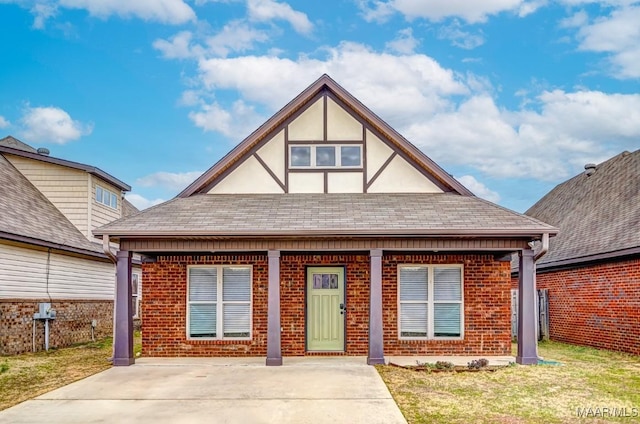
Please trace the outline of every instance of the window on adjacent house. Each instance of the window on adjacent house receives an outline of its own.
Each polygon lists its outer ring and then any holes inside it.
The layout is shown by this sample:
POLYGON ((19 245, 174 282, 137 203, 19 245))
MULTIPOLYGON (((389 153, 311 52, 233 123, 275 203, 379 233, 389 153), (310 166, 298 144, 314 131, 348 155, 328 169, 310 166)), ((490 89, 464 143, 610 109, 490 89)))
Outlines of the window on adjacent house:
POLYGON ((99 186, 96 186, 95 196, 95 200, 99 203, 103 204, 112 208, 117 209, 118 205, 118 198, 117 194, 99 186))
POLYGON ((195 266, 188 269, 188 338, 220 339, 249 339, 251 335, 251 325, 252 315, 251 311, 252 283, 251 266, 195 266))
POLYGON ((290 146, 290 156, 289 165, 293 168, 358 168, 362 166, 362 146, 358 145, 307 145, 305 146, 290 146))
POLYGON ((399 326, 400 338, 413 339, 460 338, 463 334, 463 295, 462 266, 452 265, 425 266, 421 265, 404 265, 399 267, 398 275, 399 283, 399 326))
POLYGON ((132 314, 134 318, 138 318, 140 315, 140 298, 139 275, 137 274, 132 274, 132 282, 131 280, 132 288, 132 309, 133 313, 132 314))

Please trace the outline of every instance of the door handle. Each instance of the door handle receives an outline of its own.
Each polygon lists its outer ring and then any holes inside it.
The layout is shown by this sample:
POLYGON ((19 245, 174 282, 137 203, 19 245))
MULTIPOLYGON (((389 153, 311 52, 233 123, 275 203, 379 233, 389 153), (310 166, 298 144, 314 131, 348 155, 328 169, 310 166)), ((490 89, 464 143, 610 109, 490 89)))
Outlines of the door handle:
POLYGON ((340 309, 340 314, 345 314, 346 312, 346 305, 343 303, 342 303, 339 305, 340 309))

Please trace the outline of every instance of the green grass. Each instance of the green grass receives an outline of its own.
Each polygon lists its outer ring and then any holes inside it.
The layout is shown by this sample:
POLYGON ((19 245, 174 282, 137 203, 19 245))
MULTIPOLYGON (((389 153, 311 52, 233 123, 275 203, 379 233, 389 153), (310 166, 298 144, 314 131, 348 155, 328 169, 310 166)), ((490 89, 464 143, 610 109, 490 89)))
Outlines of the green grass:
MULTIPOLYGON (((67 348, 53 349, 48 352, 39 352, 5 357, 0 364, 0 411, 19 403, 73 382, 82 379, 111 367, 112 345, 111 337, 93 342, 78 344, 67 348)), ((138 331, 134 338, 134 353, 138 354, 141 350, 140 335, 138 331)))
POLYGON ((547 360, 559 361, 561 365, 516 366, 502 368, 494 372, 460 373, 428 373, 387 366, 379 366, 378 370, 409 423, 555 423, 640 422, 640 415, 619 418, 604 416, 581 418, 577 416, 577 408, 612 408, 626 409, 627 415, 640 414, 640 357, 607 351, 552 342, 540 343, 539 354, 547 360))

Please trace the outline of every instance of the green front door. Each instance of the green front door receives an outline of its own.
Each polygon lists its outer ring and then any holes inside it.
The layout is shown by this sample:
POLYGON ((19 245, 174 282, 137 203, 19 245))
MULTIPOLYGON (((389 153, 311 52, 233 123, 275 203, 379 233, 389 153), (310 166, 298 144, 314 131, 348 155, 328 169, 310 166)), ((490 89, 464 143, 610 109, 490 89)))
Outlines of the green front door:
POLYGON ((345 335, 344 327, 345 319, 345 271, 343 267, 313 267, 307 269, 306 320, 307 351, 345 351, 344 341, 345 335))

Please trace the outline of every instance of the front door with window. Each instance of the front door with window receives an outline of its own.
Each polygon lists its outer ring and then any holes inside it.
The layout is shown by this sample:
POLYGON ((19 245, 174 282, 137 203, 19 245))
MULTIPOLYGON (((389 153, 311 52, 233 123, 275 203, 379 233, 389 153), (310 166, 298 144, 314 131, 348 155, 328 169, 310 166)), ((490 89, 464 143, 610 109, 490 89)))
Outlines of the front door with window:
POLYGON ((345 313, 346 309, 345 298, 345 269, 341 267, 309 267, 307 271, 306 310, 306 327, 307 351, 345 351, 345 313))

